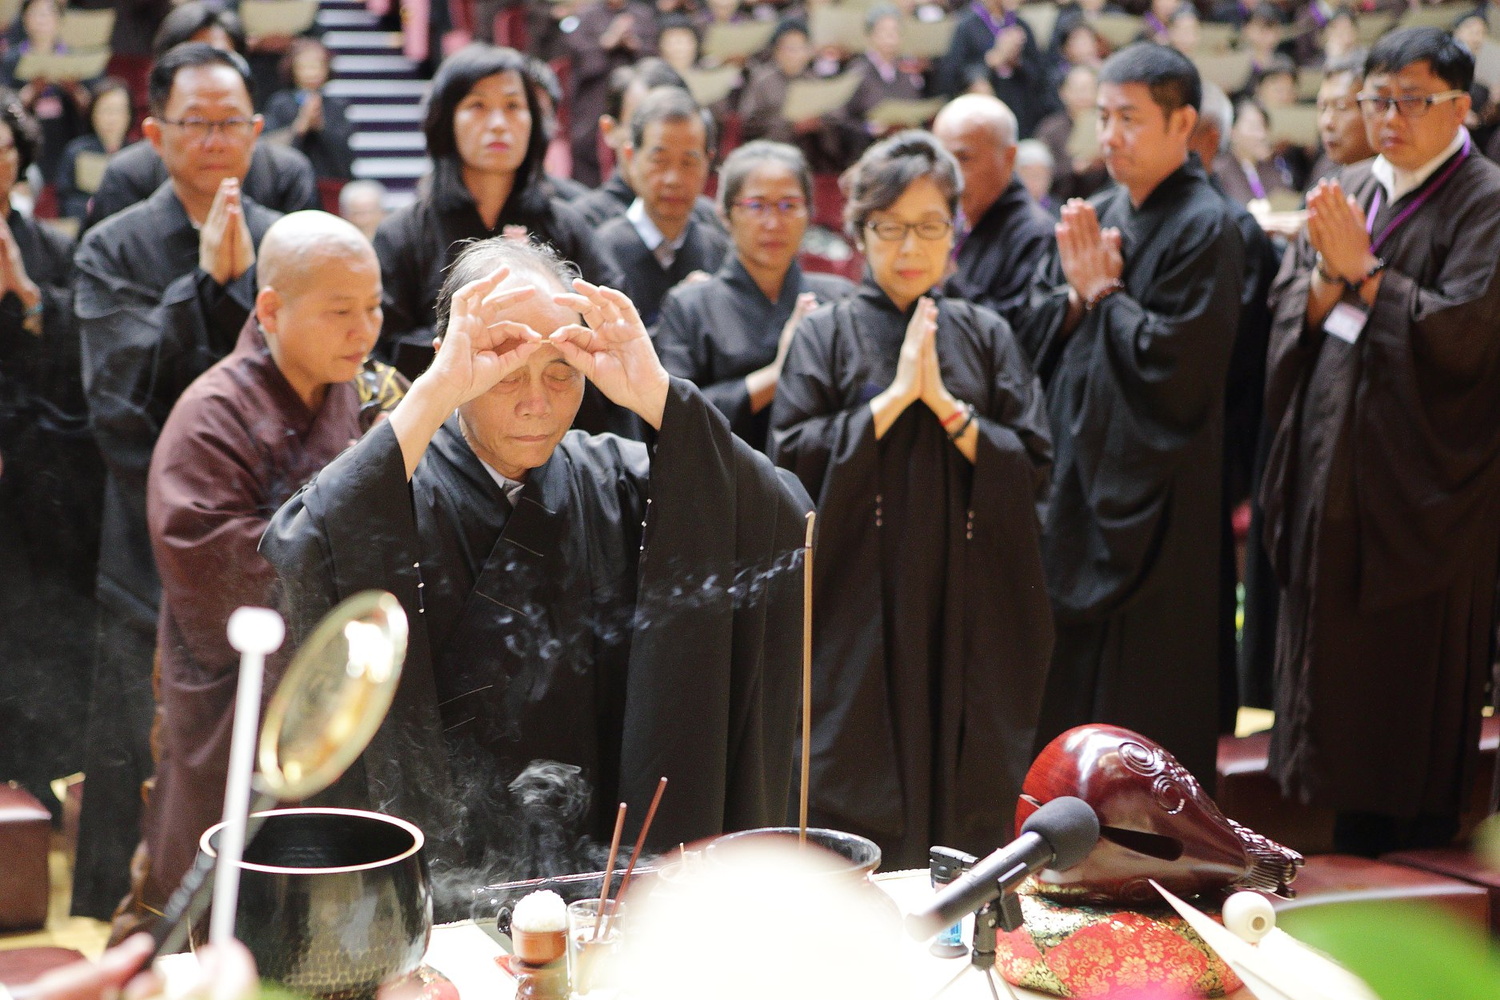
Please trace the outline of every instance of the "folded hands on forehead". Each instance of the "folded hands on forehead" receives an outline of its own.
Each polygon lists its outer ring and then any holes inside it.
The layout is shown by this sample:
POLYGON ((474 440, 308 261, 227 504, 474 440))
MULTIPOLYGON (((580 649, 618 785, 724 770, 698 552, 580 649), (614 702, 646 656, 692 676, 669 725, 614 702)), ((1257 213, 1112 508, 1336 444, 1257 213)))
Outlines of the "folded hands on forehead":
POLYGON ((670 377, 660 363, 649 335, 635 306, 623 292, 574 279, 572 291, 561 291, 540 280, 525 285, 507 281, 511 269, 502 267, 462 288, 453 295, 446 334, 437 343, 437 353, 429 374, 451 384, 461 403, 473 399, 528 364, 534 354, 551 349, 592 381, 609 400, 636 413, 654 428, 659 430, 670 377))

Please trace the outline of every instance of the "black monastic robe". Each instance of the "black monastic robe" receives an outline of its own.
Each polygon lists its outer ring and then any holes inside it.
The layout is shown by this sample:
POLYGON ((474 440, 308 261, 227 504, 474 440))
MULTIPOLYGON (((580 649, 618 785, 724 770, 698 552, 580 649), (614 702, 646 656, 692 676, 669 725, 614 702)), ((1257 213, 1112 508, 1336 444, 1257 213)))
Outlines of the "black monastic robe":
POLYGON ((578 214, 563 199, 551 196, 545 183, 514 190, 491 228, 484 224, 472 195, 464 184, 456 157, 438 159, 424 191, 414 203, 392 214, 380 224, 373 241, 382 272, 384 322, 377 354, 413 379, 430 363, 437 301, 449 267, 465 241, 501 236, 507 225, 523 226, 534 241, 550 244, 563 258, 575 264, 587 281, 619 287, 618 271, 596 250, 592 235, 578 214))
MULTIPOLYGON (((110 217, 86 234, 75 257, 75 304, 82 344, 82 370, 91 426, 107 469, 98 572, 101 631, 90 714, 87 764, 90 786, 83 809, 73 907, 75 913, 107 920, 128 887, 128 861, 138 839, 141 784, 152 772, 148 737, 154 705, 151 681, 160 588, 149 541, 145 512, 146 478, 153 447, 170 410, 189 383, 231 349, 255 299, 255 268, 223 287, 197 268, 200 238, 168 180, 147 200, 110 217)), ((256 245, 279 214, 243 198, 245 220, 256 245)))
POLYGON ((1056 451, 1053 490, 1044 536, 1044 552, 1058 635, 1040 737, 1044 741, 1073 726, 1093 721, 1121 725, 1159 741, 1208 788, 1214 780, 1218 729, 1218 577, 1223 409, 1227 371, 1239 314, 1244 270, 1242 237, 1200 166, 1193 159, 1162 181, 1136 209, 1124 188, 1114 188, 1093 198, 1101 227, 1117 227, 1123 239, 1125 290, 1105 298, 1068 336, 1062 332, 1069 291, 1056 252, 1041 270, 1021 338, 1045 382, 1056 451))
POLYGON ((606 223, 594 233, 601 254, 614 263, 623 280, 619 288, 630 297, 645 324, 653 328, 659 316, 662 298, 693 272, 715 273, 723 263, 730 250, 728 237, 720 230, 689 219, 683 234, 683 243, 674 256, 671 265, 664 267, 651 249, 647 248, 633 222, 627 217, 622 216, 606 223))
POLYGON ((1051 451, 1041 387, 1003 319, 987 309, 938 295, 937 352, 944 382, 951 394, 975 405, 979 430, 976 463, 963 457, 926 405, 913 403, 877 442, 868 402, 892 382, 911 310, 899 311, 879 288, 867 282, 852 296, 805 318, 793 342, 772 409, 772 456, 797 473, 820 506, 814 584, 814 689, 810 803, 812 822, 869 836, 880 845, 887 869, 926 867, 929 845, 942 843, 979 854, 1011 840, 1014 805, 1029 764, 1053 638, 1041 557, 1038 506, 1046 496, 1051 451))
POLYGON ((768 299, 735 256, 730 256, 711 280, 673 289, 663 302, 654 341, 663 365, 670 373, 693 381, 729 421, 734 432, 758 450, 766 451, 770 406, 753 413, 745 377, 775 360, 781 332, 794 309, 798 295, 808 291, 816 295, 820 304, 844 299, 855 286, 839 276, 805 272, 794 262, 783 280, 781 293, 774 302, 768 299))
POLYGON ((946 284, 947 293, 994 309, 1013 324, 1019 320, 1029 299, 1033 280, 1039 265, 1053 247, 1055 220, 1039 206, 1018 180, 1013 179, 996 200, 964 236, 955 255, 954 270, 946 284))
MULTIPOLYGON (((1314 253, 1304 238, 1288 256, 1273 291, 1275 322, 1269 363, 1266 416, 1273 435, 1262 491, 1266 515, 1266 545, 1283 590, 1276 659, 1276 720, 1270 764, 1289 797, 1336 809, 1401 817, 1457 817, 1473 784, 1485 681, 1491 664, 1500 533, 1500 253, 1500 167, 1472 154, 1377 251, 1388 266, 1367 323, 1354 344, 1306 326, 1304 315, 1314 253)), ((1344 169, 1343 188, 1367 211, 1379 186, 1368 162, 1344 169)), ((1377 235, 1446 171, 1446 163, 1417 191, 1392 204, 1386 195, 1372 227, 1377 235)))
POLYGON ((531 471, 512 505, 464 440, 456 417, 441 428, 408 484, 399 445, 385 423, 332 463, 276 515, 261 547, 286 586, 292 635, 301 637, 338 600, 371 587, 395 592, 408 614, 412 634, 396 702, 353 781, 352 798, 411 819, 424 829, 440 863, 475 867, 479 878, 561 873, 527 849, 527 807, 508 801, 507 786, 531 762, 543 760, 579 767, 594 796, 571 829, 547 831, 550 838, 608 837, 618 800, 631 804, 626 843, 634 836, 661 775, 671 780, 649 835, 656 849, 734 829, 780 824, 785 818, 798 697, 801 627, 801 546, 808 500, 798 484, 733 436, 724 420, 689 383, 674 378, 654 451, 615 436, 569 432, 546 465, 531 471))

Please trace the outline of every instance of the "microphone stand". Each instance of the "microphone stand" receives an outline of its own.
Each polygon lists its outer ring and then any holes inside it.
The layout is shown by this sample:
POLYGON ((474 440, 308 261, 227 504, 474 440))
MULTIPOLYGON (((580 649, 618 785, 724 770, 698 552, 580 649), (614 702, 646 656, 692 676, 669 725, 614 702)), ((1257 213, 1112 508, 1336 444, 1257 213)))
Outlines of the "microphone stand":
POLYGON ((998 930, 1009 932, 1019 929, 1023 924, 1024 920, 1019 897, 1012 891, 1004 892, 996 899, 986 903, 976 912, 971 937, 971 966, 985 976, 992 994, 998 999, 999 994, 995 986, 997 979, 1012 1000, 1018 1000, 1008 981, 994 971, 998 930))

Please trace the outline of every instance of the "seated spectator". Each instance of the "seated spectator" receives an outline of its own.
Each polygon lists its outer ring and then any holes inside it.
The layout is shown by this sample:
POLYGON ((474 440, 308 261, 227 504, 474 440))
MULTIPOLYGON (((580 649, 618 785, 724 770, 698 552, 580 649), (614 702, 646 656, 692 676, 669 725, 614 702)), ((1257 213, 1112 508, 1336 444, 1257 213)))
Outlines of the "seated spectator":
POLYGON ((1105 184, 1108 178, 1094 125, 1096 117, 1097 71, 1085 66, 1074 66, 1063 80, 1059 90, 1061 109, 1045 118, 1036 129, 1035 138, 1045 144, 1055 165, 1051 183, 1051 201, 1058 206, 1075 197, 1087 198, 1105 184))
POLYGON ((600 256, 584 220, 544 182, 545 125, 536 89, 527 73, 527 57, 512 49, 475 43, 445 58, 434 78, 423 128, 434 169, 417 200, 384 220, 373 241, 382 266, 384 321, 378 354, 414 378, 431 359, 437 297, 449 264, 461 243, 504 234, 552 244, 564 258, 577 264, 587 279, 617 287, 620 282, 612 266, 600 256))
POLYGON ((770 41, 771 57, 769 62, 753 72, 741 98, 742 131, 745 140, 765 139, 799 146, 814 172, 838 172, 845 168, 867 141, 862 125, 842 110, 799 121, 789 121, 782 112, 791 81, 813 79, 811 65, 814 54, 806 22, 790 19, 778 25, 770 41))
POLYGON ((925 86, 922 74, 900 56, 901 40, 901 15, 896 7, 888 3, 880 3, 870 8, 865 19, 868 44, 866 50, 851 61, 850 67, 862 73, 862 80, 849 105, 850 114, 855 122, 862 123, 870 136, 882 137, 903 127, 899 125, 882 126, 866 120, 870 111, 886 100, 914 100, 923 97, 925 86))
POLYGON ((672 15, 662 19, 658 39, 658 48, 662 59, 677 73, 684 74, 694 69, 698 63, 700 44, 699 31, 691 19, 683 15, 672 15))
POLYGON ((654 6, 641 0, 590 0, 579 8, 573 30, 564 35, 571 66, 572 92, 570 134, 574 178, 591 187, 600 183, 604 174, 599 160, 597 122, 604 109, 610 73, 656 51, 657 24, 654 6))
POLYGON ((1267 201, 1273 193, 1292 191, 1289 180, 1281 174, 1273 161, 1269 132, 1269 117, 1265 108, 1256 101, 1246 98, 1237 104, 1230 136, 1229 150, 1213 165, 1213 172, 1226 196, 1243 207, 1254 201, 1267 201))
POLYGON ((1164 46, 1171 46, 1170 24, 1176 15, 1185 5, 1182 0, 1150 0, 1149 6, 1142 17, 1142 31, 1138 40, 1151 41, 1164 46))
POLYGON ((624 215, 599 228, 596 241, 624 279, 620 289, 628 295, 648 328, 655 325, 665 293, 695 272, 717 272, 728 250, 728 240, 719 228, 700 224, 692 218, 692 208, 706 186, 716 141, 711 122, 686 91, 666 86, 651 92, 636 110, 630 122, 630 141, 623 149, 623 167, 638 195, 624 215))
POLYGON ((1199 17, 1195 9, 1189 5, 1182 5, 1172 16, 1168 24, 1166 44, 1192 59, 1197 55, 1200 42, 1201 26, 1199 17))
POLYGON ((797 323, 817 305, 844 298, 854 287, 844 278, 804 272, 796 261, 812 212, 812 175, 800 150, 785 144, 757 141, 738 147, 725 161, 719 173, 718 201, 733 242, 733 251, 709 281, 679 285, 665 296, 655 342, 667 372, 693 381, 726 417, 735 433, 759 451, 765 451, 770 409, 797 323))
POLYGON ((307 157, 317 178, 321 180, 346 181, 352 179, 353 154, 349 143, 355 129, 347 116, 347 101, 324 92, 330 76, 331 54, 321 42, 310 38, 299 38, 292 43, 281 61, 282 79, 289 87, 272 95, 265 106, 267 138, 288 143, 307 157))
POLYGON ((88 131, 89 94, 86 86, 78 80, 50 80, 41 76, 24 80, 15 76, 19 63, 29 54, 43 55, 64 54, 68 50, 59 37, 62 7, 58 0, 26 0, 21 12, 22 40, 7 51, 0 63, 4 70, 6 84, 17 91, 22 104, 41 127, 41 140, 36 164, 41 173, 44 185, 56 185, 63 152, 70 142, 88 131))
POLYGON ((387 191, 384 185, 374 179, 359 179, 346 184, 339 192, 339 214, 362 232, 367 238, 373 241, 376 230, 385 217, 385 202, 387 191))
MULTIPOLYGON (((1360 47, 1359 31, 1355 12, 1347 7, 1338 7, 1315 38, 1320 47, 1309 53, 1299 42, 1296 52, 1299 64, 1305 66, 1316 65, 1325 66, 1345 58, 1360 47)), ((1319 9, 1319 4, 1309 4, 1308 10, 1319 9)))
MULTIPOLYGON (((242 182, 244 194, 264 207, 283 212, 320 207, 314 171, 304 155, 292 148, 274 143, 256 143, 250 167, 242 182)), ((146 200, 168 179, 168 171, 152 144, 144 140, 126 147, 113 157, 89 207, 83 228, 88 229, 125 208, 146 200)), ((162 22, 152 46, 157 61, 171 49, 185 42, 201 42, 219 50, 244 56, 245 39, 238 17, 200 0, 191 0, 176 7, 162 22)))
POLYGON ((1270 3, 1262 2, 1255 5, 1240 30, 1240 49, 1250 53, 1252 73, 1259 73, 1271 65, 1278 54, 1283 43, 1284 31, 1284 21, 1278 8, 1270 3))
POLYGON ((1269 110, 1288 107, 1297 103, 1297 69, 1291 58, 1278 54, 1253 73, 1248 86, 1248 94, 1269 110))
POLYGON ((1102 41, 1093 27, 1084 21, 1078 19, 1053 51, 1053 68, 1056 80, 1060 82, 1074 66, 1083 66, 1097 71, 1102 62, 1102 41))
POLYGON ((105 77, 94 86, 90 111, 91 132, 72 140, 63 151, 57 179, 60 215, 83 222, 88 209, 88 204, 102 177, 102 164, 121 150, 132 126, 131 95, 125 83, 117 78, 105 77))
POLYGON ((1051 51, 1056 52, 1062 49, 1065 41, 1079 24, 1093 25, 1094 21, 1102 14, 1117 14, 1124 13, 1124 9, 1112 0, 1070 0, 1059 5, 1057 18, 1054 24, 1052 36, 1048 46, 1051 51))
POLYGON ((1054 185, 1055 161, 1046 143, 1036 139, 1027 139, 1018 143, 1014 170, 1016 175, 1036 203, 1056 218, 1062 203, 1049 193, 1054 185))
POLYGON ((1017 116, 1021 137, 1030 137, 1038 123, 1056 107, 1055 95, 1049 86, 1050 72, 1028 24, 1016 16, 1017 0, 987 0, 973 5, 959 17, 949 51, 934 70, 933 90, 947 97, 964 92, 989 92, 1003 101, 1017 116))

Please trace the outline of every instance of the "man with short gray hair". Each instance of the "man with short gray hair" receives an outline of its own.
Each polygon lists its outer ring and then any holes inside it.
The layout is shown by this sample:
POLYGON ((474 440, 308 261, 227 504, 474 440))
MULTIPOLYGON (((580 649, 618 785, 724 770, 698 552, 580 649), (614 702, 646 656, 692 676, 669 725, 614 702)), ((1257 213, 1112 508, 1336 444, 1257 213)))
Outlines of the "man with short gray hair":
POLYGON ((933 132, 942 146, 957 160, 963 176, 961 206, 968 228, 958 245, 954 272, 948 279, 946 293, 991 308, 1011 322, 1029 295, 1031 281, 1039 263, 1049 251, 1053 233, 1053 220, 1033 199, 1013 173, 1017 149, 1017 121, 1010 109, 995 97, 965 94, 946 104, 933 122, 933 132))

